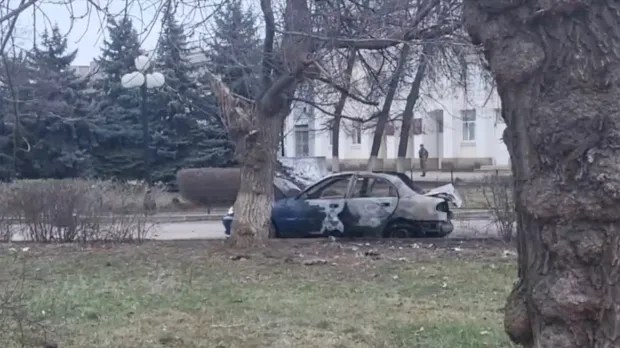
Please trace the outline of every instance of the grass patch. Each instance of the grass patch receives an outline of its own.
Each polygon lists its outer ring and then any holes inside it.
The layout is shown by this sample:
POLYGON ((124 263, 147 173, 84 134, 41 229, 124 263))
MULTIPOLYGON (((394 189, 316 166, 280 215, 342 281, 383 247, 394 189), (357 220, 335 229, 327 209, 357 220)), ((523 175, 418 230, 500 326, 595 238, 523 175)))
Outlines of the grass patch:
MULTIPOLYGON (((502 257, 503 245, 460 245, 456 252, 451 245, 413 247, 405 242, 374 245, 279 241, 270 249, 234 257, 218 243, 197 242, 149 243, 139 246, 79 249, 69 246, 33 246, 27 256, 29 285, 24 291, 28 310, 52 331, 45 337, 38 330, 32 330, 31 342, 52 341, 63 347, 388 347, 512 347, 503 332, 503 305, 515 274, 515 260, 502 257), (303 266, 303 260, 317 257, 327 260, 326 265, 303 266), (364 249, 376 249, 381 257, 377 260, 364 256, 364 249)), ((7 247, 0 249, 0 262, 10 265, 0 269, 0 283, 16 275, 19 269, 11 263, 7 247)), ((17 347, 16 343, 4 342, 0 333, 0 346, 17 347)))

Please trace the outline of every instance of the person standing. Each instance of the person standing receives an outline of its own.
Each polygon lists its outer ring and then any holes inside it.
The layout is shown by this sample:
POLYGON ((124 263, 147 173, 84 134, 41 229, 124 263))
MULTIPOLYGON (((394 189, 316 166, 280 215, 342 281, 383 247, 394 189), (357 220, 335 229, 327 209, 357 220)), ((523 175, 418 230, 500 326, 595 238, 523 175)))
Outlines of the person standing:
POLYGON ((428 151, 424 148, 423 144, 420 144, 419 155, 421 171, 422 171, 422 177, 425 177, 426 173, 426 163, 428 159, 429 155, 428 151))

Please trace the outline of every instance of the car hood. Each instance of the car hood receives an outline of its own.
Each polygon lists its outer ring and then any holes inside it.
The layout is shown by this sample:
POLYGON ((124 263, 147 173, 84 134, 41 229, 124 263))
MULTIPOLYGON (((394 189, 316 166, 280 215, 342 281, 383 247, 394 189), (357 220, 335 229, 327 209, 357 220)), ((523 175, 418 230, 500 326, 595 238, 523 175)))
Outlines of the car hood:
POLYGON ((460 208, 463 203, 462 199, 460 195, 456 189, 452 184, 447 184, 442 186, 440 186, 429 190, 423 195, 428 196, 435 197, 444 199, 453 204, 455 207, 460 208))

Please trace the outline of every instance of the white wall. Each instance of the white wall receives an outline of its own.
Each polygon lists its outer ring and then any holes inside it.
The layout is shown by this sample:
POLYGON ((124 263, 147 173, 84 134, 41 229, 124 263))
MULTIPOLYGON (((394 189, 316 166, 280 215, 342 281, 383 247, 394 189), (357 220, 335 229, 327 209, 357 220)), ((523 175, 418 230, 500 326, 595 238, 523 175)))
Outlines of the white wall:
MULTIPOLYGON (((417 159, 419 146, 422 142, 432 158, 492 158, 495 165, 509 165, 509 155, 501 139, 505 124, 496 122, 495 110, 502 108, 499 96, 482 81, 474 70, 467 89, 451 88, 448 84, 428 86, 422 91, 420 100, 414 114, 414 118, 422 118, 424 134, 412 136, 413 141, 409 140, 409 151, 417 159), (476 110, 476 132, 475 141, 463 142, 461 110, 472 109, 476 110), (429 117, 427 113, 439 109, 443 110, 443 134, 438 134, 435 120, 429 117)), ((374 130, 370 124, 366 124, 363 133, 361 144, 353 144, 350 133, 353 121, 343 118, 339 140, 339 158, 344 159, 366 160, 369 156, 374 130)), ((331 158, 330 132, 325 128, 326 121, 331 117, 316 111, 313 126, 317 130, 312 133, 314 141, 310 155, 331 158)), ((365 105, 350 99, 345 104, 343 116, 367 118, 379 109, 378 107, 365 105)), ((286 156, 295 156, 294 119, 300 107, 296 107, 287 121, 286 156)), ((388 159, 396 158, 399 139, 400 125, 397 121, 395 136, 385 136, 386 148, 379 152, 384 153, 388 159)), ((393 116, 401 114, 405 104, 404 97, 394 101, 391 112, 393 116)), ((361 74, 359 69, 354 69, 353 86, 363 90, 365 81, 358 81, 361 74)), ((410 86, 404 86, 401 95, 406 95, 410 86)))

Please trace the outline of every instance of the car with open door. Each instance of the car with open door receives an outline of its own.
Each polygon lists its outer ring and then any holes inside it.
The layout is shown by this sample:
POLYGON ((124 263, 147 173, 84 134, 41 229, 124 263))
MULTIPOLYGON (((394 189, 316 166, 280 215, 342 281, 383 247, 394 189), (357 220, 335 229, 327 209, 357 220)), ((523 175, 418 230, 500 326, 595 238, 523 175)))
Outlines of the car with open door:
POLYGON ((421 189, 404 174, 388 172, 350 172, 331 175, 310 186, 296 196, 276 201, 273 206, 272 219, 276 236, 284 238, 297 238, 332 235, 350 237, 368 237, 372 236, 393 237, 444 237, 453 231, 451 205, 459 208, 463 201, 451 183, 429 191, 421 189))

